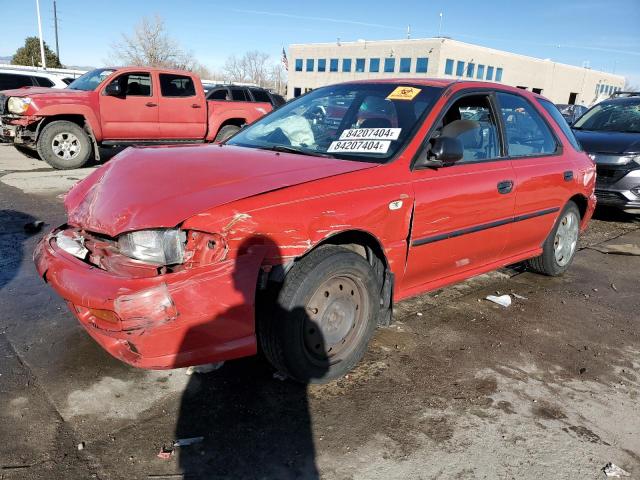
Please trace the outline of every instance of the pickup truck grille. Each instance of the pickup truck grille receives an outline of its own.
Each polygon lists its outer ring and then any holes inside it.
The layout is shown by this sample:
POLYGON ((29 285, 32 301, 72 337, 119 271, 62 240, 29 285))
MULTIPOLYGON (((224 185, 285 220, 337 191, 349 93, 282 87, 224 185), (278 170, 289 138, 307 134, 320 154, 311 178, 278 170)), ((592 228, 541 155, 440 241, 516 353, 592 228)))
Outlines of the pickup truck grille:
POLYGON ((1 115, 5 114, 5 110, 7 101, 7 99, 6 95, 4 95, 0 94, 0 115, 1 115))

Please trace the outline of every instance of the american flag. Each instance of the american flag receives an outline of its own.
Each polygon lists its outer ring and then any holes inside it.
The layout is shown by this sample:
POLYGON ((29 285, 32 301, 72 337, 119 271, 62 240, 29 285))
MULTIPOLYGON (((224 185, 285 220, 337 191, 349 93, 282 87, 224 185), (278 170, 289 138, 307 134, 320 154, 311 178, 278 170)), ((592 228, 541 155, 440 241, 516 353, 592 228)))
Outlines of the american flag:
POLYGON ((286 53, 284 48, 284 46, 282 50, 281 63, 282 65, 285 70, 288 71, 288 61, 286 53))

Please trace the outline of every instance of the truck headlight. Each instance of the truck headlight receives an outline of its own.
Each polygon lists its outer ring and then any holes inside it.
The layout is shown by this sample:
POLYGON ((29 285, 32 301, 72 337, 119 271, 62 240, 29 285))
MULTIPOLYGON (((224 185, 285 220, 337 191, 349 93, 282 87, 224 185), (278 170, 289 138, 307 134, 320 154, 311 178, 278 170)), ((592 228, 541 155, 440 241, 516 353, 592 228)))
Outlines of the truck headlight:
POLYGON ((154 229, 152 230, 142 230, 123 234, 118 237, 118 246, 121 253, 131 258, 145 262, 160 265, 170 265, 183 263, 186 237, 184 232, 178 229, 154 229))
POLYGON ((631 160, 634 161, 638 164, 640 164, 640 154, 634 154, 632 155, 631 156, 631 160))
POLYGON ((32 102, 32 99, 28 97, 10 97, 8 101, 7 107, 9 112, 16 114, 22 114, 26 112, 29 106, 32 102))

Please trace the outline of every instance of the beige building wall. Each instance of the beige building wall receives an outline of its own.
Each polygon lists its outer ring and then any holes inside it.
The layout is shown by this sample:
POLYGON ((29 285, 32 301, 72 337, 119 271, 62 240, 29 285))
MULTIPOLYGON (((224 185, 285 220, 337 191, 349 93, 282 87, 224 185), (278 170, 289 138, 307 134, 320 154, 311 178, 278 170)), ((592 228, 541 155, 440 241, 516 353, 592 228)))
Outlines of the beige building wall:
POLYGON ((319 44, 294 44, 289 47, 289 64, 288 97, 293 98, 298 88, 300 93, 323 86, 341 82, 374 78, 455 78, 479 80, 478 71, 480 65, 485 66, 482 80, 486 80, 489 67, 493 67, 493 78, 495 82, 498 69, 502 69, 501 83, 516 87, 526 87, 528 91, 539 89, 543 95, 556 103, 576 103, 588 106, 607 96, 615 90, 623 88, 625 80, 622 76, 526 56, 443 38, 426 39, 342 42, 319 44), (416 73, 416 58, 428 58, 428 68, 426 73, 416 73), (399 72, 401 58, 412 58, 410 73, 399 72), (384 72, 384 58, 395 58, 395 69, 394 73, 384 72), (376 73, 369 72, 371 58, 380 58, 380 71, 376 73), (346 58, 352 61, 351 72, 342 72, 342 61, 346 58), (364 72, 356 72, 356 61, 359 57, 365 59, 364 72), (338 72, 329 72, 331 58, 338 59, 338 72), (314 59, 314 72, 306 72, 306 59, 314 59), (326 72, 318 72, 318 59, 326 59, 326 72), (453 61, 452 74, 446 74, 447 58, 453 61), (457 75, 457 62, 465 62, 462 76, 457 75), (295 71, 298 58, 302 60, 302 71, 295 71), (468 78, 468 64, 473 63, 473 76, 468 78))

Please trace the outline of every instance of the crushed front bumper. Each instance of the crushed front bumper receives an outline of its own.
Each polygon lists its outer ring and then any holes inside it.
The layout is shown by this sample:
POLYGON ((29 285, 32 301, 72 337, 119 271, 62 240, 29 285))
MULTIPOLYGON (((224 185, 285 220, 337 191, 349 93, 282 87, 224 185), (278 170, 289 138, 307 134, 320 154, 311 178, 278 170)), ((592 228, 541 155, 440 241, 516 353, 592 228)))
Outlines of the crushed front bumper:
POLYGON ((2 115, 0 118, 0 141, 7 143, 12 143, 31 147, 35 147, 36 134, 38 124, 42 118, 30 117, 23 117, 15 115, 2 115))
POLYGON ((117 276, 93 266, 61 250, 56 244, 55 231, 41 239, 34 252, 34 261, 39 273, 65 301, 84 328, 111 355, 133 366, 152 369, 167 369, 207 363, 254 355, 257 349, 255 336, 254 303, 257 276, 262 258, 259 253, 253 252, 234 260, 227 260, 179 272, 144 278, 117 276))

